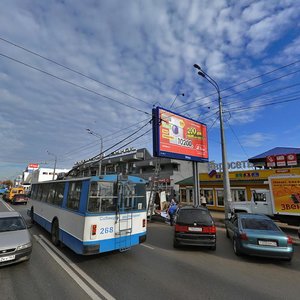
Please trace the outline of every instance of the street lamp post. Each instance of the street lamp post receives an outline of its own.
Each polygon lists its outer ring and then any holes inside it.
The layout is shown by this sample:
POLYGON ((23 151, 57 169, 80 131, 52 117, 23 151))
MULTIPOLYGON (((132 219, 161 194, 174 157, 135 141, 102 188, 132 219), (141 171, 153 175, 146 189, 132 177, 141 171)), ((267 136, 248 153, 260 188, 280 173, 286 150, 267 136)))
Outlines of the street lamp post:
POLYGON ((89 129, 86 129, 88 133, 94 136, 95 136, 100 139, 100 151, 99 164, 99 168, 98 172, 99 176, 101 175, 102 163, 103 155, 102 151, 103 153, 103 139, 101 135, 89 129))
POLYGON ((47 150, 47 153, 52 156, 54 156, 55 159, 54 164, 54 168, 53 173, 52 180, 54 180, 56 169, 57 159, 57 155, 56 155, 52 153, 47 150))
POLYGON ((218 95, 219 111, 220 127, 221 141, 222 159, 223 177, 224 195, 225 217, 225 219, 229 219, 230 215, 230 206, 229 204, 232 200, 231 196, 231 192, 229 176, 227 160, 226 147, 223 118, 222 104, 222 100, 219 87, 216 81, 210 77, 207 73, 203 71, 199 65, 195 64, 194 63, 194 67, 199 70, 197 75, 201 76, 207 80, 217 91, 218 95))

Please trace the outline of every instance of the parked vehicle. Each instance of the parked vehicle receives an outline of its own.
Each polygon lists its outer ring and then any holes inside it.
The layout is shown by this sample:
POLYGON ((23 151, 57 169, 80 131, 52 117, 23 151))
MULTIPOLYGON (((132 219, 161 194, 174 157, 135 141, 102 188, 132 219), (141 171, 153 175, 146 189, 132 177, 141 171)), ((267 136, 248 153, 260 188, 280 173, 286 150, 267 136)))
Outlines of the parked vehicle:
POLYGON ((264 214, 287 224, 298 226, 300 225, 300 176, 282 176, 275 176, 269 177, 269 190, 263 189, 253 190, 251 201, 247 202, 231 202, 231 210, 234 212, 242 212, 264 214))
POLYGON ((23 194, 15 194, 13 197, 12 202, 11 200, 12 204, 22 204, 26 205, 28 201, 28 199, 27 195, 23 194))
POLYGON ((0 195, 2 195, 6 193, 8 189, 6 186, 2 185, 0 185, 0 195))
POLYGON ((175 223, 176 221, 173 245, 175 249, 181 245, 190 245, 195 246, 208 247, 213 250, 216 250, 216 228, 212 217, 210 213, 207 208, 201 207, 186 206, 179 209, 175 217, 175 223))
POLYGON ((13 211, 7 212, 0 212, 0 266, 11 264, 27 260, 29 261, 32 250, 32 244, 31 237, 27 228, 26 222, 21 215, 17 212, 13 211))
POLYGON ((264 215, 243 213, 238 213, 226 222, 226 236, 233 241, 233 250, 236 255, 244 254, 256 256, 260 256, 272 258, 278 258, 290 261, 292 258, 294 250, 292 238, 288 236, 276 225, 272 219, 264 215))

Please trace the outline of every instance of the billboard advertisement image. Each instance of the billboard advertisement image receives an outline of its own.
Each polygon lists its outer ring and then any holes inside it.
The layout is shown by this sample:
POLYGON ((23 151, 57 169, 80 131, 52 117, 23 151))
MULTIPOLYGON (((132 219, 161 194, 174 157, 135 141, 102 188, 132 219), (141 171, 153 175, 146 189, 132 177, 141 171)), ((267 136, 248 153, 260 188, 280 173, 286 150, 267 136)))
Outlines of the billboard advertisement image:
POLYGON ((160 107, 156 107, 153 110, 154 123, 153 121, 153 142, 154 150, 153 152, 155 156, 202 162, 208 162, 208 152, 207 129, 206 125, 192 119, 180 115, 160 107))
POLYGON ((295 176, 291 177, 269 178, 271 190, 273 198, 274 204, 274 213, 279 213, 300 214, 300 176, 295 176))

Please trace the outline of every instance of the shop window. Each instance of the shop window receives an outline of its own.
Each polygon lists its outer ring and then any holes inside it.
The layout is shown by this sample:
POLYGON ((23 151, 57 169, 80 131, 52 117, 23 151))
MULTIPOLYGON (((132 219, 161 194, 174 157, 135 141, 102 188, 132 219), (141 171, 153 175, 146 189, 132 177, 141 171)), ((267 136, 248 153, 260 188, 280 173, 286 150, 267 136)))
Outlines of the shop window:
POLYGON ((232 189, 231 191, 232 201, 244 201, 248 200, 246 198, 246 190, 244 189, 232 189))
POLYGON ((217 197, 217 206, 224 206, 224 194, 223 190, 218 190, 216 191, 217 197))
POLYGON ((180 189, 180 202, 187 202, 186 195, 186 189, 180 189))
POLYGON ((211 189, 202 189, 205 199, 206 197, 207 205, 212 205, 210 206, 214 205, 213 192, 213 190, 211 189))

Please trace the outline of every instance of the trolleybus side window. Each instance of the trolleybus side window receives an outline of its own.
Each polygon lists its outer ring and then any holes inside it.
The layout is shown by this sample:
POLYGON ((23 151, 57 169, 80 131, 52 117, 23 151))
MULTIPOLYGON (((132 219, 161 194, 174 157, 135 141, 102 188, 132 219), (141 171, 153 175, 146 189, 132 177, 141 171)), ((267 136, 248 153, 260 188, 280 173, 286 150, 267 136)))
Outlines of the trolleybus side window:
POLYGON ((56 205, 61 206, 63 201, 64 193, 65 183, 61 182, 56 184, 56 191, 55 196, 53 200, 53 204, 56 205))
POLYGON ((67 208, 69 208, 73 210, 78 210, 79 206, 81 191, 82 185, 82 181, 77 181, 73 182, 70 182, 69 187, 67 201, 67 208))
POLYGON ((56 186, 56 184, 54 183, 50 184, 49 183, 48 197, 47 202, 52 204, 54 201, 56 186))
POLYGON ((37 196, 36 200, 41 201, 43 189, 43 185, 41 183, 38 188, 37 195, 37 196))
POLYGON ((42 197, 41 201, 46 202, 47 202, 48 195, 49 191, 49 184, 43 184, 42 197))

